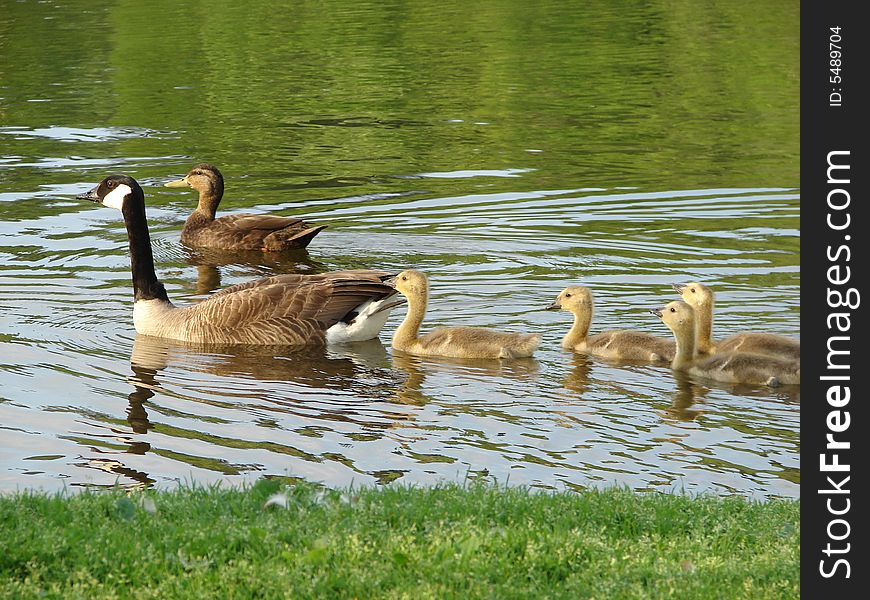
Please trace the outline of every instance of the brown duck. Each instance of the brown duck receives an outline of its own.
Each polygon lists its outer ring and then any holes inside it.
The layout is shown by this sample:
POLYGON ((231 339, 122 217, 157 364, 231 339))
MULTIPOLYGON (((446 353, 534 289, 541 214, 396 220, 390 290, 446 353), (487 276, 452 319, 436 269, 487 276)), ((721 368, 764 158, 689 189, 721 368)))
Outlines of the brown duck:
POLYGON ((211 164, 204 163, 194 166, 183 179, 167 182, 164 187, 176 188, 189 187, 199 192, 199 200, 197 208, 186 220, 181 236, 182 243, 192 247, 204 247, 231 250, 249 250, 278 251, 305 248, 326 225, 311 227, 300 218, 263 214, 235 214, 214 218, 223 195, 224 181, 221 172, 211 164))

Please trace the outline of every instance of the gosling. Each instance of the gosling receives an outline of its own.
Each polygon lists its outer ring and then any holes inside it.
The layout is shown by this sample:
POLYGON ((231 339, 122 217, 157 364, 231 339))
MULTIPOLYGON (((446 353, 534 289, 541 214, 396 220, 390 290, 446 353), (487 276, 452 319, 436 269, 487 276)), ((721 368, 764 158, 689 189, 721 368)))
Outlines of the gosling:
POLYGON ((658 363, 667 363, 673 360, 676 352, 675 341, 662 338, 643 332, 628 330, 610 330, 588 337, 594 309, 592 291, 584 286, 570 286, 563 290, 547 310, 567 310, 574 314, 574 323, 562 341, 562 348, 580 353, 584 353, 606 359, 658 363))
POLYGON ((699 358, 696 353, 695 336, 695 311, 689 304, 681 300, 668 303, 664 308, 652 310, 674 333, 676 340, 676 353, 670 366, 675 370, 682 370, 696 376, 712 379, 719 382, 775 386, 800 384, 800 363, 771 356, 741 352, 726 352, 699 358))
POLYGON ((691 305, 695 311, 696 327, 696 349, 699 354, 708 354, 731 351, 749 352, 777 357, 792 361, 800 361, 800 341, 784 336, 760 332, 746 332, 733 335, 717 343, 712 338, 712 327, 714 304, 714 293, 710 288, 700 283, 695 282, 686 284, 674 284, 673 288, 679 293, 684 301, 691 305))
POLYGON ((408 305, 406 317, 395 332, 392 341, 392 348, 417 355, 486 359, 506 359, 530 357, 539 345, 541 337, 539 334, 528 334, 501 332, 477 327, 444 327, 436 329, 422 336, 418 335, 428 304, 429 285, 427 275, 416 270, 405 270, 395 278, 395 288, 406 297, 408 305))

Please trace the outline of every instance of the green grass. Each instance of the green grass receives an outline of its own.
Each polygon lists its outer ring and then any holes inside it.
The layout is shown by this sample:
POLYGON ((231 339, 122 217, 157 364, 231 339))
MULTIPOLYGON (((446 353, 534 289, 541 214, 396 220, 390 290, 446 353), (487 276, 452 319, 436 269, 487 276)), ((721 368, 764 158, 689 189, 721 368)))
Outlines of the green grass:
POLYGON ((333 491, 302 484, 287 488, 265 479, 247 490, 195 487, 173 491, 128 495, 120 491, 58 495, 24 492, 0 497, 0 597, 97 598, 548 598, 797 598, 799 594, 799 501, 752 502, 737 498, 691 497, 679 495, 637 495, 622 489, 576 493, 538 493, 523 489, 484 486, 423 488, 396 487, 333 491), (278 491, 286 493, 287 507, 264 507, 265 500, 278 491))

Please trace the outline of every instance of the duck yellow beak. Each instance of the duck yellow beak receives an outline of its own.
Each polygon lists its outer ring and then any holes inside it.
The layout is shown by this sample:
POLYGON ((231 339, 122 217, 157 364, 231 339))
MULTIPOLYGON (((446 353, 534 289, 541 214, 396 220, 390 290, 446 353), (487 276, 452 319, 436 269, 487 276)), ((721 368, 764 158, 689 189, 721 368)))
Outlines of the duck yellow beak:
POLYGON ((184 188, 188 187, 188 183, 186 177, 179 180, 175 180, 165 183, 163 187, 174 188, 184 188))

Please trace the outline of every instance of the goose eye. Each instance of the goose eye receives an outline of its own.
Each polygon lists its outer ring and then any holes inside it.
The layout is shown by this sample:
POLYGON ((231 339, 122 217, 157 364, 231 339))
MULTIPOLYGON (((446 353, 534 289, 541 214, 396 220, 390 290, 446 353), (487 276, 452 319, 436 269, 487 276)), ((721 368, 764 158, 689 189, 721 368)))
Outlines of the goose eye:
POLYGON ((115 187, 115 181, 113 180, 108 180, 106 183, 107 187, 111 188, 115 187))

